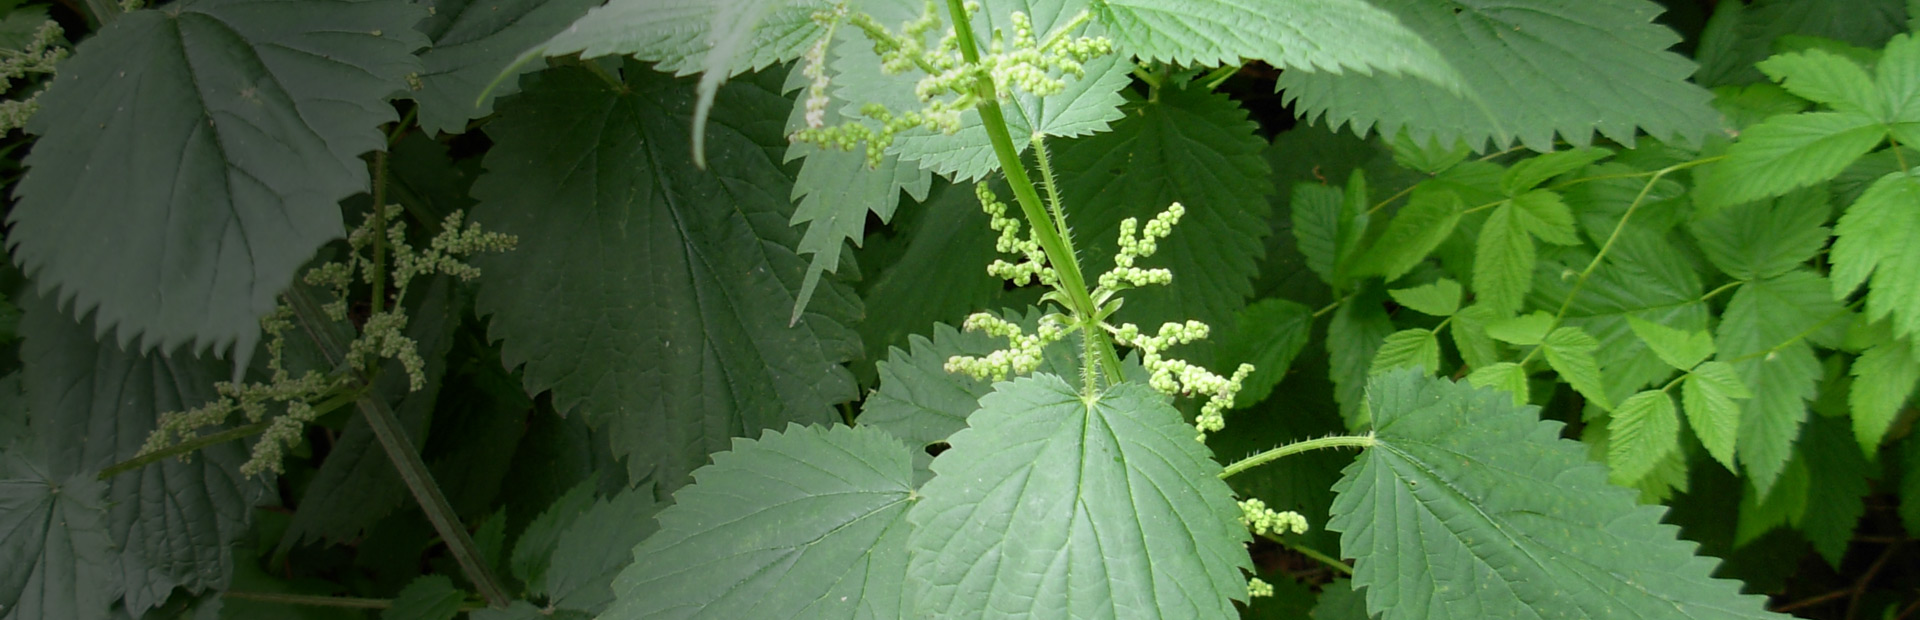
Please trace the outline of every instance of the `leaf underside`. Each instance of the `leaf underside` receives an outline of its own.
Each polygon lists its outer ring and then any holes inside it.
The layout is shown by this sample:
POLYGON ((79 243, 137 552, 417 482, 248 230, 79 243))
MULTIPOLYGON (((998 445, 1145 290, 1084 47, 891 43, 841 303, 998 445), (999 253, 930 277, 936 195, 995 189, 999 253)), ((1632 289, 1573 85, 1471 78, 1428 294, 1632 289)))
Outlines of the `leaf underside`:
POLYGON ((418 123, 427 132, 462 133, 469 120, 491 114, 494 100, 517 91, 515 76, 539 67, 530 63, 514 69, 515 61, 526 49, 554 35, 583 15, 598 0, 435 0, 433 13, 418 27, 432 39, 432 47, 420 53, 422 69, 419 75, 420 88, 411 95, 418 104, 418 123), (504 70, 512 72, 493 86, 504 70))

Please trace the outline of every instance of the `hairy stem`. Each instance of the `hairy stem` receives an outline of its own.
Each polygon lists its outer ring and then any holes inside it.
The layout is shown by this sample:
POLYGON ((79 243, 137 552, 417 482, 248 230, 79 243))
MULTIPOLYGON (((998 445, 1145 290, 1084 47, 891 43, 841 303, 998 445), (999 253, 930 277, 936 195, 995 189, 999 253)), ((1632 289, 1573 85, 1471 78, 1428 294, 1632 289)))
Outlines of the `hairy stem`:
POLYGON ((160 461, 167 458, 181 456, 214 445, 258 434, 266 430, 271 422, 263 421, 236 427, 216 433, 198 436, 163 449, 116 463, 102 470, 96 477, 100 480, 106 480, 113 477, 160 461))
POLYGON ((1358 435, 1356 436, 1332 436, 1296 442, 1253 455, 1227 466, 1220 475, 1221 478, 1227 478, 1257 466, 1288 456, 1318 449, 1335 448, 1370 448, 1379 442, 1371 435, 1358 435))
MULTIPOLYGON (((1034 186, 1014 145, 991 77, 982 72, 975 75, 975 95, 980 102, 977 107, 994 150, 1024 216, 1033 230, 1059 280, 1059 288, 1065 295, 1083 336, 1094 343, 1089 346, 1100 350, 1099 357, 1083 363, 1098 363, 1109 384, 1121 382, 1119 359, 1113 345, 1096 320, 1097 307, 1091 297, 1070 242, 1053 223, 1034 186)), ((946 0, 962 54, 969 66, 979 67, 980 55, 962 0, 946 0)))
POLYGON ((1290 541, 1279 535, 1271 533, 1260 534, 1260 536, 1285 548, 1319 562, 1345 575, 1352 576, 1353 568, 1339 559, 1311 547, 1290 541))
MULTIPOLYGON (((355 402, 409 490, 466 575, 491 607, 505 607, 511 602, 500 582, 480 553, 476 544, 453 509, 391 409, 386 403, 370 394, 362 394, 355 402)), ((302 287, 295 286, 286 295, 299 321, 329 362, 337 366, 344 363, 349 345, 338 333, 326 328, 328 322, 319 302, 302 287)), ((366 378, 359 377, 360 384, 367 384, 366 378)))

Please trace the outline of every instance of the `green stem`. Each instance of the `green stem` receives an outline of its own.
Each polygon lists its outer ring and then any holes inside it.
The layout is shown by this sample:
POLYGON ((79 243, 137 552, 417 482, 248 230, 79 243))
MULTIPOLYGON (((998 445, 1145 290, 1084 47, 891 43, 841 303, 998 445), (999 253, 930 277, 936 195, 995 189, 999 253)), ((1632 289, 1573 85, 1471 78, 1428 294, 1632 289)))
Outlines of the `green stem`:
MULTIPOLYGON (((393 605, 393 601, 389 599, 308 595, 262 592, 229 591, 221 593, 221 598, 280 604, 357 609, 390 609, 393 605)), ((469 603, 462 603, 458 610, 463 611, 476 611, 485 607, 469 603)))
POLYGON ((371 281, 371 313, 376 315, 382 313, 386 295, 385 286, 386 273, 385 266, 385 256, 387 229, 385 209, 387 170, 387 154, 383 151, 377 151, 374 156, 372 232, 372 267, 367 275, 371 281))
POLYGON ((619 78, 610 73, 596 61, 592 60, 581 59, 577 61, 579 65, 583 67, 610 86, 617 92, 625 92, 628 86, 619 78))
POLYGON ((394 128, 388 135, 387 143, 389 148, 396 144, 417 117, 419 106, 417 105, 409 108, 406 113, 394 127, 394 128))
MULTIPOLYGON (((1093 339, 1091 346, 1102 352, 1097 361, 1110 385, 1122 382, 1118 356, 1112 344, 1095 319, 1098 307, 1093 302, 1070 242, 1052 222, 1012 142, 992 79, 983 72, 975 72, 975 96, 980 102, 977 107, 993 148, 1024 215, 1045 252, 1059 280, 1059 290, 1065 293, 1071 313, 1084 324, 1079 325, 1084 338, 1093 339)), ((979 67, 980 55, 962 0, 947 0, 948 10, 954 24, 957 39, 964 58, 970 66, 979 67)))
MULTIPOLYGON (((389 406, 371 394, 361 394, 356 400, 357 405, 411 493, 466 575, 491 607, 506 607, 511 600, 441 490, 389 406)), ((329 322, 319 304, 304 287, 294 286, 286 295, 297 318, 331 364, 339 366, 345 363, 349 345, 327 327, 329 322)))
POLYGON ((1700 299, 1701 303, 1707 301, 1720 294, 1744 284, 1748 282, 1742 280, 1735 280, 1706 293, 1700 299))
POLYGON ((1359 435, 1355 436, 1332 436, 1296 442, 1260 453, 1246 458, 1227 466, 1218 477, 1227 478, 1257 466, 1288 456, 1318 449, 1335 448, 1370 448, 1379 442, 1371 435, 1359 435))
POLYGON ((155 463, 167 458, 183 455, 206 447, 250 436, 263 432, 271 423, 263 421, 232 428, 221 432, 198 436, 171 446, 117 463, 102 470, 98 475, 98 479, 103 480, 155 463))
POLYGON ((1265 533, 1260 536, 1285 548, 1320 562, 1337 571, 1350 576, 1353 570, 1351 566, 1340 560, 1311 547, 1286 540, 1281 536, 1271 533, 1265 533))
POLYGON ((1208 90, 1215 90, 1228 79, 1237 74, 1241 67, 1238 63, 1234 65, 1222 66, 1209 73, 1203 80, 1208 90))

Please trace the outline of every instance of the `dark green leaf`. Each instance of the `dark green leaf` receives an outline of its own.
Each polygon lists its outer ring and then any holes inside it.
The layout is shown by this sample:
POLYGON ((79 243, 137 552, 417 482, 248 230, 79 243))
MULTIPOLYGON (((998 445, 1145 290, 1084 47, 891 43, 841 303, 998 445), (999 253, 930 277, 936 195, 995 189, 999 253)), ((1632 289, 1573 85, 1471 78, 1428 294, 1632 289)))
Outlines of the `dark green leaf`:
POLYGON ((932 465, 937 476, 922 489, 923 498, 910 510, 912 559, 909 574, 920 615, 1041 615, 1051 617, 1109 617, 1135 614, 1153 617, 1221 617, 1234 614, 1233 600, 1245 600, 1248 533, 1236 520, 1239 512, 1216 464, 1179 414, 1146 386, 1123 383, 1084 400, 1059 376, 1043 375, 1000 384, 932 465))
POLYGON ((1120 51, 1146 60, 1198 66, 1232 64, 1246 58, 1263 60, 1277 67, 1315 72, 1371 74, 1375 72, 1419 78, 1445 90, 1458 91, 1460 77, 1440 53, 1391 14, 1360 0, 1303 0, 1280 5, 1234 2, 1191 3, 1178 0, 1110 0, 1095 4, 1097 17, 1107 25, 1120 51))
POLYGON ((392 606, 381 613, 380 620, 451 620, 459 612, 459 608, 466 595, 453 587, 450 577, 436 574, 422 576, 411 581, 392 601, 392 606))
POLYGON ((1852 381, 1849 402, 1855 437, 1867 455, 1876 454, 1882 440, 1920 381, 1920 357, 1906 341, 1894 340, 1871 347, 1857 359, 1852 367, 1852 381))
POLYGON ((514 544, 509 561, 513 576, 528 586, 529 593, 546 595, 545 574, 551 566, 551 557, 560 537, 576 523, 584 512, 594 505, 593 487, 595 481, 590 480, 577 485, 556 500, 527 525, 514 544))
POLYGON ((432 47, 420 55, 419 85, 412 96, 419 105, 418 123, 427 132, 462 133, 469 119, 490 115, 495 99, 518 91, 516 75, 539 67, 534 64, 515 64, 516 59, 527 49, 549 38, 582 16, 598 0, 429 0, 430 16, 417 27, 432 40, 432 47), (504 70, 509 73, 489 89, 504 70))
POLYGON ((0 610, 5 610, 7 618, 58 618, 78 620, 104 620, 110 617, 108 608, 121 598, 121 585, 105 500, 106 484, 95 479, 95 472, 81 472, 62 479, 55 478, 33 448, 11 450, 0 457, 0 556, 8 560, 0 563, 0 610))
POLYGON ((1589 147, 1546 153, 1514 163, 1505 173, 1501 181, 1503 191, 1510 197, 1519 197, 1552 178, 1574 171, 1611 156, 1613 152, 1605 148, 1589 147))
POLYGON ((1578 278, 1564 276, 1586 269, 1592 257, 1585 249, 1557 251, 1535 272, 1534 291, 1527 302, 1535 307, 1558 308, 1571 297, 1561 324, 1580 328, 1600 343, 1595 355, 1609 399, 1622 399, 1654 382, 1671 376, 1673 370, 1631 331, 1626 319, 1631 316, 1688 332, 1707 328, 1707 306, 1699 301, 1703 289, 1696 269, 1677 248, 1663 238, 1630 227, 1617 239, 1606 259, 1593 271, 1576 294, 1571 288, 1578 278))
POLYGON ((612 584, 617 601, 602 617, 611 620, 642 618, 826 618, 905 617, 901 592, 907 561, 907 512, 912 492, 908 449, 891 436, 875 429, 801 427, 793 424, 785 432, 767 431, 758 440, 736 439, 731 450, 714 454, 714 463, 695 472, 696 483, 675 493, 675 504, 659 514, 660 530, 632 551, 635 560, 612 584))
POLYGON ((1350 430, 1364 429, 1369 423, 1364 401, 1364 394, 1373 358, 1387 336, 1395 331, 1393 324, 1381 305, 1383 296, 1367 290, 1342 303, 1330 321, 1325 347, 1329 354, 1336 401, 1350 430))
MULTIPOLYGON (((583 58, 622 54, 657 64, 656 70, 686 75, 702 70, 709 61, 708 56, 715 44, 712 25, 724 17, 740 17, 722 14, 723 4, 709 0, 616 0, 592 10, 530 52, 554 57, 577 53, 583 58)), ((743 47, 750 52, 729 58, 730 75, 760 69, 798 57, 825 32, 812 18, 813 13, 834 8, 826 0, 805 0, 781 4, 758 20, 745 25, 751 29, 752 44, 743 47)))
POLYGON ((1697 58, 1702 66, 1695 78, 1699 83, 1711 86, 1757 82, 1766 79, 1755 67, 1756 63, 1774 54, 1773 43, 1784 34, 1829 37, 1859 45, 1878 48, 1901 29, 1905 8, 1902 0, 1852 0, 1841 2, 1810 0, 1757 0, 1750 9, 1745 2, 1721 2, 1702 38, 1697 58))
POLYGON ((555 607, 598 614, 616 600, 612 585, 615 577, 636 560, 635 547, 657 530, 655 515, 664 505, 655 501, 653 484, 647 483, 593 503, 575 518, 556 539, 540 588, 555 607))
POLYGON ((1776 200, 1759 201, 1725 208, 1693 222, 1689 229, 1710 261, 1730 276, 1744 281, 1781 275, 1803 264, 1826 246, 1830 230, 1824 226, 1831 210, 1826 191, 1813 189, 1794 192, 1776 200))
POLYGON ((1390 290, 1389 294, 1396 303, 1424 314, 1440 317, 1452 316, 1459 310, 1463 290, 1457 281, 1443 278, 1432 283, 1411 288, 1390 290))
POLYGON ((1357 558, 1353 582, 1365 587, 1369 609, 1388 619, 1535 617, 1784 618, 1764 610, 1765 597, 1740 594, 1738 582, 1711 578, 1718 561, 1693 555, 1694 544, 1677 539, 1678 528, 1660 523, 1663 507, 1637 505, 1633 492, 1607 484, 1605 468, 1587 459, 1585 445, 1560 438, 1560 424, 1539 421, 1532 407, 1515 407, 1504 394, 1402 372, 1376 377, 1368 392, 1379 444, 1365 452, 1340 481, 1330 529, 1341 530, 1343 555, 1357 558))
POLYGON ((686 130, 694 102, 689 86, 629 62, 625 70, 628 88, 617 92, 585 69, 553 70, 505 107, 487 131, 496 144, 487 157, 488 174, 475 183, 476 221, 519 238, 519 250, 476 261, 485 273, 475 308, 492 319, 490 334, 505 341, 502 357, 510 367, 524 365, 528 392, 553 391, 556 410, 579 412, 610 429, 616 450, 626 457, 631 474, 673 488, 732 436, 796 421, 832 421, 831 405, 853 397, 851 377, 840 363, 858 354, 857 337, 846 327, 859 308, 842 286, 824 287, 798 325, 790 328, 782 310, 792 307, 806 265, 793 251, 797 233, 789 227, 791 175, 778 165, 781 123, 749 123, 755 116, 783 118, 790 104, 772 90, 770 75, 737 81, 719 95, 707 152, 730 172, 725 178, 695 169, 686 157, 686 130))
POLYGON ((422 14, 416 5, 398 0, 201 0, 125 14, 79 47, 43 96, 27 129, 40 137, 24 162, 31 170, 15 191, 20 203, 10 213, 8 242, 15 261, 78 317, 91 311, 100 333, 115 331, 120 344, 171 351, 183 345, 246 357, 259 339, 258 321, 321 244, 345 234, 337 201, 367 189, 369 176, 360 154, 386 146, 379 124, 396 119, 385 98, 405 88, 402 77, 420 66, 411 52, 427 43, 411 26, 422 14))
MULTIPOLYGON (((882 260, 862 261, 886 266, 880 273, 863 283, 862 297, 877 302, 866 305, 867 315, 858 326, 869 361, 884 358, 890 347, 906 345, 910 335, 922 333, 935 323, 960 324, 968 314, 986 308, 1019 303, 1006 298, 1005 281, 987 274, 987 265, 1004 256, 995 251, 995 234, 971 186, 936 182, 927 201, 900 214, 893 227, 898 235, 870 247, 875 253, 892 251, 882 260)), ((1008 195, 1003 185, 997 190, 1003 198, 1008 195)))
POLYGON ((1864 500, 1872 488, 1868 479, 1877 477, 1878 468, 1871 465, 1861 453, 1854 449, 1845 423, 1838 419, 1821 417, 1808 423, 1799 454, 1806 460, 1810 480, 1818 482, 1809 485, 1807 496, 1808 510, 1798 524, 1814 547, 1830 566, 1838 569, 1865 512, 1864 500))
POLYGON ((1612 409, 1612 401, 1602 383, 1600 368, 1593 354, 1599 348, 1599 342, 1578 327, 1560 327, 1549 334, 1541 345, 1549 364, 1561 378, 1592 403, 1603 409, 1612 409))
POLYGON ((1243 381, 1236 403, 1241 407, 1264 400, 1284 377, 1310 337, 1315 318, 1308 307, 1283 299, 1265 299, 1250 304, 1239 312, 1233 331, 1221 335, 1220 355, 1223 369, 1235 368, 1242 363, 1252 363, 1256 370, 1243 381))
POLYGON ((1465 207, 1458 195, 1451 191, 1424 184, 1415 188, 1407 205, 1400 210, 1388 224, 1386 230, 1358 260, 1354 270, 1357 275, 1378 275, 1390 282, 1397 279, 1422 261, 1443 241, 1449 237, 1460 220, 1465 207))

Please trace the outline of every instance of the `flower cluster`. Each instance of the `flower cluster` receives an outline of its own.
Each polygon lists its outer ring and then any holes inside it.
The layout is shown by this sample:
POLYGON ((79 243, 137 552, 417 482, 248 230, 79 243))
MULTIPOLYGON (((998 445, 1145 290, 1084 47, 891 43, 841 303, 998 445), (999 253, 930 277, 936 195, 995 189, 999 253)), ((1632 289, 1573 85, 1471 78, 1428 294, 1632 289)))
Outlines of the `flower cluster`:
MULTIPOLYGON (((348 236, 349 251, 343 261, 324 264, 309 270, 303 279, 308 285, 330 287, 336 298, 322 307, 332 321, 348 321, 347 299, 356 277, 371 285, 392 277, 394 306, 376 311, 367 317, 346 355, 349 368, 356 373, 372 373, 380 359, 396 360, 407 375, 410 390, 421 390, 426 384, 425 365, 414 340, 404 335, 408 317, 400 305, 409 283, 423 275, 442 274, 471 281, 480 271, 460 259, 475 253, 507 251, 517 243, 513 236, 482 231, 477 224, 464 224, 462 212, 451 213, 425 249, 415 249, 408 243, 400 207, 390 206, 380 213, 371 215, 348 236), (385 251, 366 255, 378 235, 391 250, 392 266, 383 265, 385 251)), ((266 339, 269 379, 264 382, 215 384, 218 398, 192 410, 164 413, 140 453, 145 456, 196 436, 201 429, 223 424, 237 411, 251 423, 267 424, 241 472, 249 476, 269 471, 279 474, 286 449, 298 443, 305 426, 347 400, 357 381, 351 373, 324 374, 310 369, 296 378, 285 367, 286 334, 292 330, 294 311, 285 302, 261 320, 266 339), (285 410, 267 422, 270 404, 285 410)))
POLYGON ((1103 292, 1111 292, 1149 285, 1165 285, 1171 283, 1172 277, 1170 270, 1162 268, 1143 269, 1134 266, 1137 259, 1152 256, 1157 250, 1157 241, 1169 236, 1173 227, 1186 212, 1182 204, 1175 202, 1165 211, 1148 222, 1136 238, 1137 219, 1127 218, 1120 223, 1119 250, 1115 257, 1115 268, 1099 277, 1096 297, 1101 297, 1103 292))
MULTIPOLYGON (((49 20, 41 24, 28 44, 20 49, 0 50, 0 92, 9 91, 16 80, 21 80, 33 75, 51 76, 55 72, 57 65, 69 55, 69 50, 61 46, 61 28, 57 22, 49 20)), ((28 119, 39 109, 38 98, 44 89, 34 92, 23 99, 0 101, 0 134, 15 128, 24 127, 28 119)))
POLYGON ((1223 377, 1204 368, 1182 360, 1165 358, 1162 352, 1173 346, 1206 338, 1210 330, 1206 324, 1189 320, 1185 324, 1165 323, 1154 336, 1144 336, 1137 325, 1128 322, 1110 330, 1117 342, 1134 347, 1141 352, 1143 364, 1150 374, 1149 385, 1160 392, 1170 395, 1202 395, 1205 399, 1195 423, 1201 441, 1205 440, 1206 433, 1222 430, 1225 426, 1223 413, 1233 402, 1245 379, 1254 370, 1250 364, 1241 364, 1230 377, 1223 377))
POLYGON ((1237 502, 1243 514, 1240 518, 1241 523, 1251 529, 1255 534, 1262 535, 1269 533, 1278 534, 1305 534, 1309 529, 1309 525, 1303 515, 1293 511, 1278 512, 1270 509, 1260 499, 1247 499, 1237 502))
POLYGON ((985 211, 990 217, 989 227, 999 233, 996 243, 996 251, 1023 257, 1019 263, 1012 263, 998 258, 988 266, 988 273, 996 277, 1007 280, 1018 286, 1024 286, 1036 279, 1045 286, 1052 287, 1058 285, 1057 272, 1047 265, 1047 257, 1040 243, 1030 236, 1021 237, 1022 222, 1019 218, 1008 215, 1009 205, 1000 201, 986 183, 978 183, 976 187, 976 195, 985 211))
POLYGON ((1250 578, 1248 585, 1248 592, 1249 598, 1258 597, 1266 597, 1274 595, 1274 591, 1271 585, 1258 578, 1250 578))
POLYGON ((1035 334, 1026 334, 1020 326, 985 312, 969 316, 963 326, 966 331, 976 331, 1008 339, 1011 345, 1008 349, 998 350, 983 356, 951 356, 943 367, 949 372, 966 374, 976 379, 1006 380, 1009 376, 1032 373, 1043 361, 1043 351, 1046 346, 1063 338, 1067 332, 1063 315, 1055 313, 1042 316, 1035 334))

